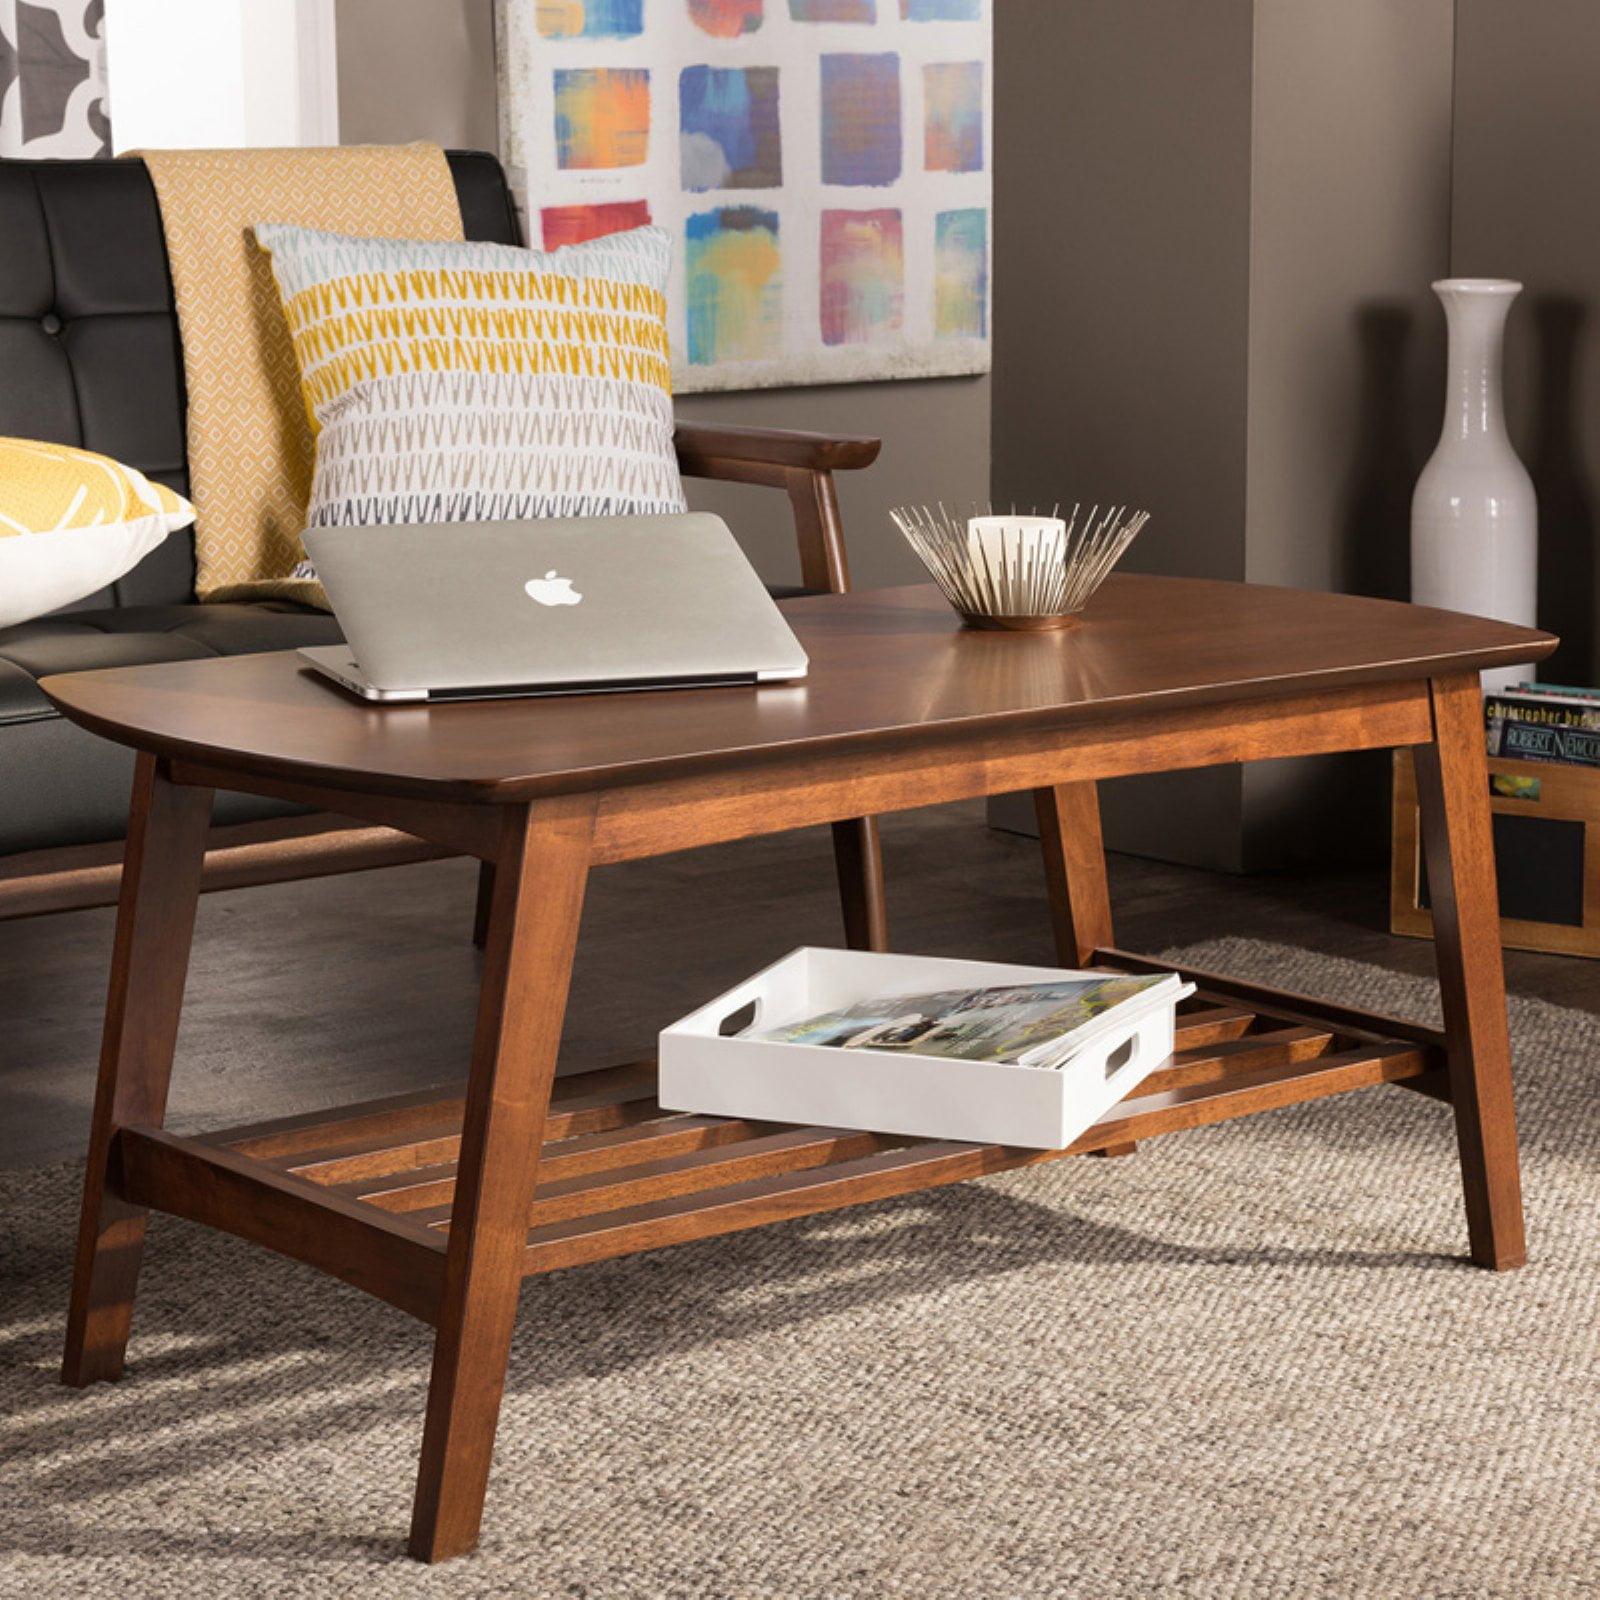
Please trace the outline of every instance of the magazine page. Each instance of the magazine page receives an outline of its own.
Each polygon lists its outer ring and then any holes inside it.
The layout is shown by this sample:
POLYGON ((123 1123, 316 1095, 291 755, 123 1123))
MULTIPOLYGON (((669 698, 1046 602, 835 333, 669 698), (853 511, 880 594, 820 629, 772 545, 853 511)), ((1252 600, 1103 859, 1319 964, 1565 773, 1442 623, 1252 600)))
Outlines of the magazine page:
POLYGON ((1042 1048, 1058 1043, 1064 1051, 1080 1033, 1118 1007, 1174 984, 1174 975, 1091 975, 1042 983, 878 997, 750 1036, 757 1040, 851 1049, 888 1050, 990 1063, 1015 1063, 1032 1052, 1030 1064, 1055 1065, 1055 1054, 1042 1048))

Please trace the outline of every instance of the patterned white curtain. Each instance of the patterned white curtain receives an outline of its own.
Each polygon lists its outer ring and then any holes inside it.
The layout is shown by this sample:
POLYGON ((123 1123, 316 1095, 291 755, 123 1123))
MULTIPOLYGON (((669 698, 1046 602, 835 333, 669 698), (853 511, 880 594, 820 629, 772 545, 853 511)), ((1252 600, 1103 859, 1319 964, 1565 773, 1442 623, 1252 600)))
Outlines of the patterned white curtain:
POLYGON ((0 157, 67 158, 109 156, 111 151, 106 99, 103 0, 0 0, 0 157))

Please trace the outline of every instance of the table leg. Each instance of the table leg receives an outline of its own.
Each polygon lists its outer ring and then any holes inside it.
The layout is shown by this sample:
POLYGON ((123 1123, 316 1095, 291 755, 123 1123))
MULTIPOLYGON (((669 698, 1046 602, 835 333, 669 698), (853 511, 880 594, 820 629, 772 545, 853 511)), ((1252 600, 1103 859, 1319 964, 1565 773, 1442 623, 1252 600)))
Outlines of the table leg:
MULTIPOLYGON (((1045 865, 1045 874, 1058 960, 1068 967, 1085 966, 1097 949, 1116 946, 1108 891, 1097 787, 1092 780, 1034 790, 1035 807, 1045 865)), ((1106 1159, 1134 1155, 1138 1145, 1129 1142, 1094 1151, 1095 1155, 1106 1159)))
POLYGON ((1481 1266, 1507 1271, 1525 1262, 1525 1245, 1485 743, 1481 691, 1476 673, 1433 680, 1432 687, 1435 742, 1415 750, 1421 819, 1447 1043, 1448 1069, 1457 1130, 1472 1259, 1481 1266))
POLYGON ((1033 790, 1057 955, 1063 966, 1076 967, 1085 964, 1097 949, 1114 947, 1115 941, 1107 883, 1097 787, 1091 780, 1033 790))
POLYGON ((469 1551, 477 1541, 516 1310, 538 1157, 554 1074, 595 824, 593 799, 564 798, 506 809, 504 839, 495 874, 476 1028, 410 1540, 410 1554, 424 1561, 442 1560, 469 1551))
POLYGON ((148 1212, 121 1199, 111 1165, 113 1138, 119 1126, 159 1127, 163 1124, 213 798, 212 789, 173 785, 154 756, 140 754, 136 766, 71 1297, 62 1376, 65 1383, 80 1387, 122 1375, 148 1212))
POLYGON ((887 919, 879 825, 876 818, 863 818, 834 822, 832 830, 848 948, 881 951, 888 950, 887 919))
POLYGON ((495 863, 481 860, 479 867, 474 915, 473 944, 480 949, 486 946, 495 882, 495 863))

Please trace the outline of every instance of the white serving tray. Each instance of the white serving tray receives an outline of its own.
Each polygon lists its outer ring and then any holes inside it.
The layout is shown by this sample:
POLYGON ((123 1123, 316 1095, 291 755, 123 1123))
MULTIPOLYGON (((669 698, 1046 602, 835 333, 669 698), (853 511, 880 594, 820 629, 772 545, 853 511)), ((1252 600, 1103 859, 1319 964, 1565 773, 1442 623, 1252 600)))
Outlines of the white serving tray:
POLYGON ((1071 1143, 1173 1053, 1175 1003, 1159 1004, 1089 1039, 1066 1064, 1050 1069, 722 1036, 723 1026, 766 1030, 881 994, 1049 981, 1083 975, 1075 971, 984 962, 801 947, 660 1033, 658 1103, 667 1110, 1055 1150, 1071 1143))

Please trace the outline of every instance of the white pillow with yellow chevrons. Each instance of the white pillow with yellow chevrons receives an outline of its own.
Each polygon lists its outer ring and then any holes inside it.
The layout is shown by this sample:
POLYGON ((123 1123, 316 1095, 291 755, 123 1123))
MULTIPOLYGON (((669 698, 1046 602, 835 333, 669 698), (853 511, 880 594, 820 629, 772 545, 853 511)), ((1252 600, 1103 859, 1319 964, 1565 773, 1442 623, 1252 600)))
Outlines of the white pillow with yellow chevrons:
POLYGON ((189 502, 130 467, 95 452, 57 444, 0 437, 0 628, 29 620, 80 600, 122 577, 170 534, 193 523, 195 512, 189 502))
POLYGON ((648 226, 548 252, 496 244, 360 238, 262 222, 253 231, 271 260, 296 354, 317 450, 307 526, 443 523, 677 512, 686 508, 674 447, 665 293, 671 258, 670 235, 648 226))

